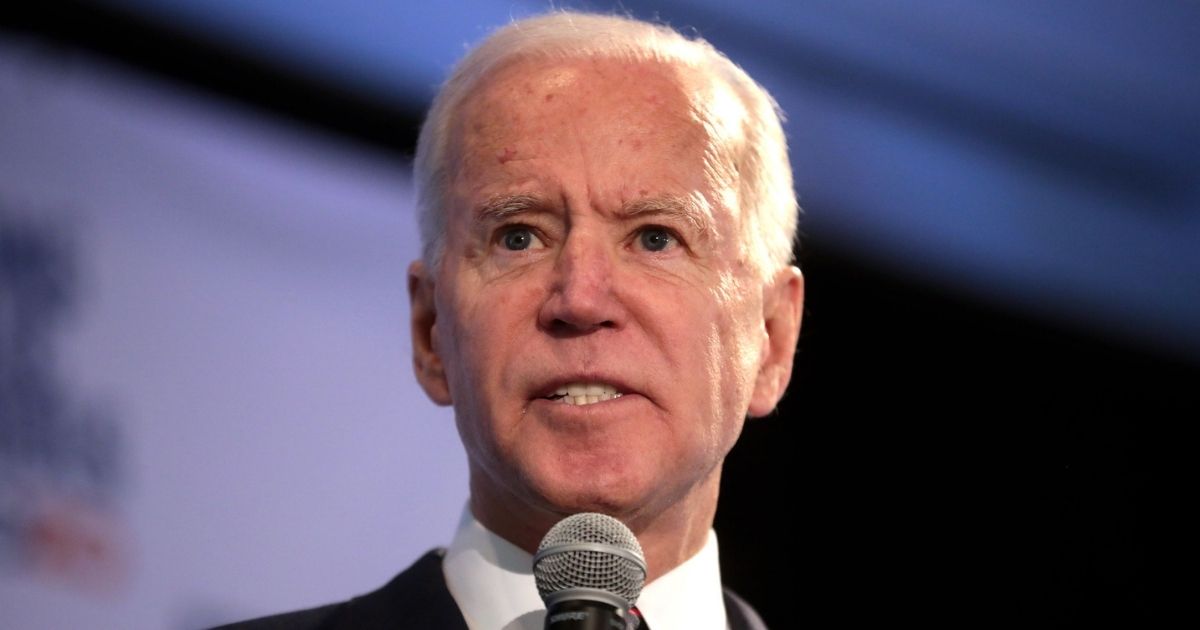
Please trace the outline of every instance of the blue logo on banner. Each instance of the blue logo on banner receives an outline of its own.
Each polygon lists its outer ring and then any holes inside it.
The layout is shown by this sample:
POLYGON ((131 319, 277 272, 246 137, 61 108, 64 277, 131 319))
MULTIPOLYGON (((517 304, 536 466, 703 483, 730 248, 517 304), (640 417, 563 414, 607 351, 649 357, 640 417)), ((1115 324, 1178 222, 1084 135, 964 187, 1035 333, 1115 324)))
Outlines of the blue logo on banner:
POLYGON ((121 583, 125 564, 120 525, 115 509, 122 471, 121 432, 112 414, 94 403, 81 403, 58 375, 55 351, 59 332, 75 306, 79 276, 73 243, 63 226, 50 221, 14 217, 0 204, 0 568, 36 574, 90 588, 112 589, 121 583))

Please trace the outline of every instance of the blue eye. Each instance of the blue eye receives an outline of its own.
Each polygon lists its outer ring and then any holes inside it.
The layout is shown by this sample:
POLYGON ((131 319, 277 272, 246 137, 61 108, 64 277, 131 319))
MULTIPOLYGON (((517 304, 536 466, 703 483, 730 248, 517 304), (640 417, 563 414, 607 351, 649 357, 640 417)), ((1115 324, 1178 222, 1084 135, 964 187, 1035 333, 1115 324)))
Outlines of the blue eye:
POLYGON ((505 232, 502 237, 503 244, 506 249, 514 251, 519 251, 527 249, 532 246, 536 239, 532 232, 529 228, 521 227, 514 227, 505 232))
POLYGON ((668 248, 675 240, 668 230, 661 228, 647 228, 642 231, 639 236, 641 245, 648 251, 659 252, 668 248))

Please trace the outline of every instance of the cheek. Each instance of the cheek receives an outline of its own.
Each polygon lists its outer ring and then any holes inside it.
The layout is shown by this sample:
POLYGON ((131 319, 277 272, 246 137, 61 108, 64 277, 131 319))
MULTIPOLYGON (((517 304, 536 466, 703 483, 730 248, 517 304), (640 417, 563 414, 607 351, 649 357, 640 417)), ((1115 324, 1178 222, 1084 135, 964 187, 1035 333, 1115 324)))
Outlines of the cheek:
POLYGON ((469 402, 470 394, 475 390, 474 377, 466 367, 476 365, 473 358, 476 348, 470 338, 474 332, 478 332, 477 323, 473 321, 474 308, 470 301, 462 299, 467 295, 462 289, 462 283, 445 279, 454 277, 452 269, 444 269, 444 273, 437 286, 437 320, 435 326, 436 342, 456 407, 469 402))
POLYGON ((485 359, 493 352, 481 342, 490 338, 487 328, 488 321, 477 317, 478 310, 472 301, 463 299, 466 294, 460 291, 448 303, 449 307, 439 311, 439 338, 446 375, 454 404, 455 418, 459 435, 471 458, 482 461, 491 459, 493 430, 488 396, 483 386, 488 377, 479 368, 490 364, 485 359))
POLYGON ((702 288, 692 285, 689 290, 658 294, 655 300, 656 309, 645 321, 654 321, 654 334, 663 340, 660 344, 669 360, 671 368, 684 383, 695 403, 708 402, 712 409, 727 413, 743 398, 748 399, 748 391, 756 373, 761 351, 760 335, 761 323, 754 318, 757 306, 745 296, 748 289, 729 277, 725 277, 702 288))
POLYGON ((724 408, 735 407, 729 412, 740 414, 745 412, 761 359, 763 332, 761 318, 761 308, 756 301, 742 297, 748 294, 748 288, 731 285, 714 296, 714 301, 717 305, 717 316, 711 348, 719 369, 724 408))
POLYGON ((476 392, 486 392, 503 388, 502 378, 527 350, 526 344, 536 325, 538 291, 528 283, 508 282, 492 281, 460 282, 452 303, 451 312, 455 314, 441 336, 443 344, 454 349, 447 357, 460 388, 466 387, 476 392))

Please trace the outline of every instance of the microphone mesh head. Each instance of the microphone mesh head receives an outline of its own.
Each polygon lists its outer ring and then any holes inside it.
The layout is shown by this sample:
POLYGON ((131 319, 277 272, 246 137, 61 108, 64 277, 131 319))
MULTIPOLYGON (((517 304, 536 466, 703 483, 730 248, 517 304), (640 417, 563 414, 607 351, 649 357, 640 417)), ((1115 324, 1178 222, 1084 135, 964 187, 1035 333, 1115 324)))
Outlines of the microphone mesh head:
POLYGON ((538 547, 533 569, 538 590, 543 600, 549 602, 555 593, 569 589, 594 589, 613 594, 628 602, 630 607, 635 604, 644 584, 646 569, 643 552, 635 536, 623 523, 609 516, 596 513, 580 513, 562 520, 549 530, 538 547))

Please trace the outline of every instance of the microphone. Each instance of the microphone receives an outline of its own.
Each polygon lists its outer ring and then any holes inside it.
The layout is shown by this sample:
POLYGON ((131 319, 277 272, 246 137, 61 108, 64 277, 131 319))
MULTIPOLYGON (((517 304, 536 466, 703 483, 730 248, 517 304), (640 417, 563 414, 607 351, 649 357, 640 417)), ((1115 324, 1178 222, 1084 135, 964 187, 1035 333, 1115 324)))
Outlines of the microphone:
POLYGON ((630 612, 640 594, 646 578, 647 568, 641 547, 633 533, 617 519, 599 513, 579 513, 562 520, 549 530, 541 542, 533 560, 533 570, 539 594, 547 606, 544 630, 635 630, 640 618, 630 612))

